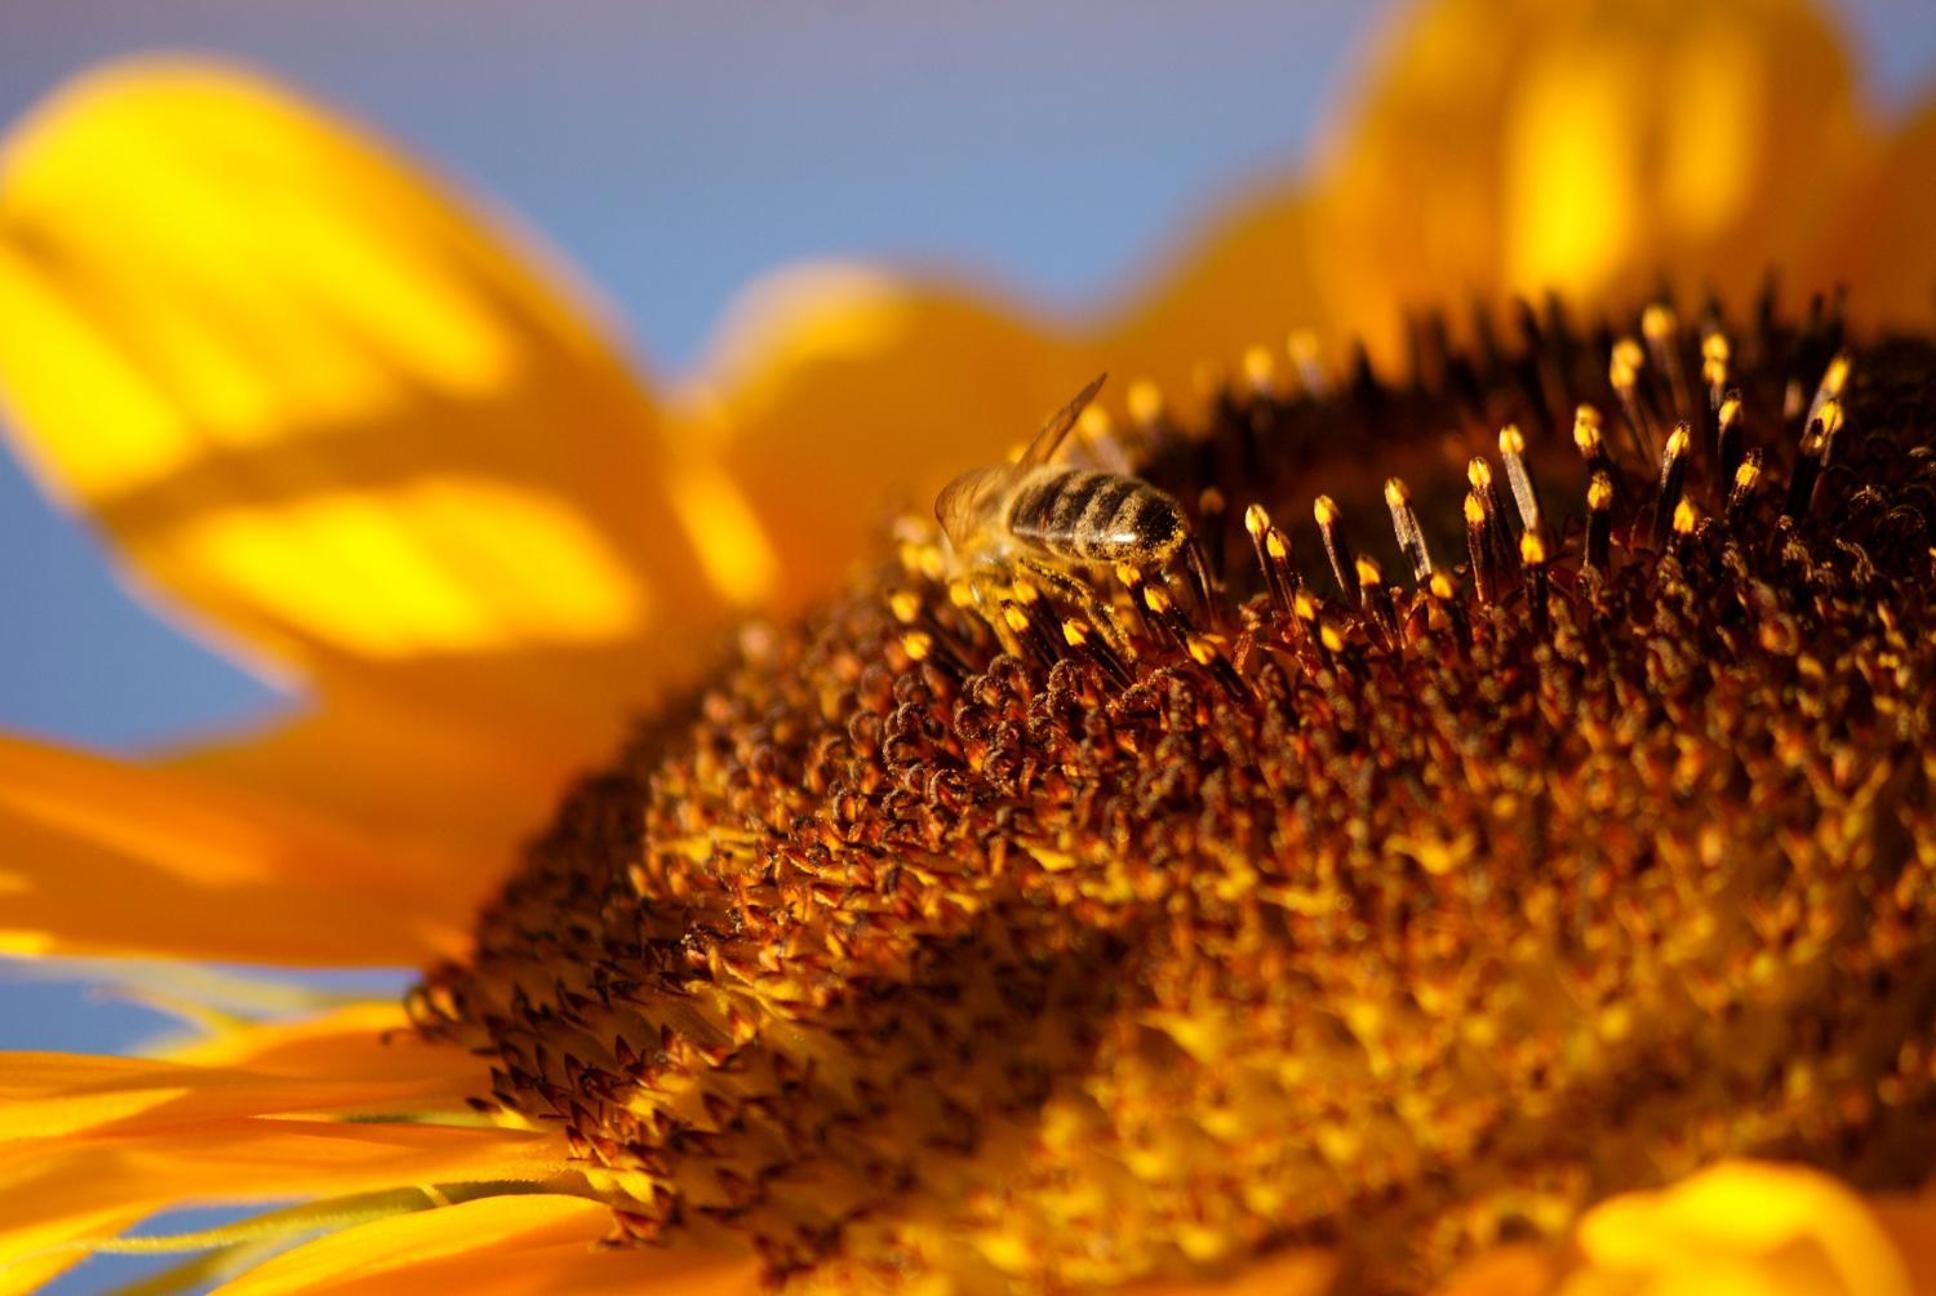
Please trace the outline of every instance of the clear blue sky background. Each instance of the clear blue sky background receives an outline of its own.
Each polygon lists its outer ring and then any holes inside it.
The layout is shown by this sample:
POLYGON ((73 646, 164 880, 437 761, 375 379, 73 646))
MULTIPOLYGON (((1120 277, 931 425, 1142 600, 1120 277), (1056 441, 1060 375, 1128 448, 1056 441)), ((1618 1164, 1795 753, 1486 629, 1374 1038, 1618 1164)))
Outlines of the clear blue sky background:
MULTIPOLYGON (((253 60, 381 127, 464 182, 514 207, 599 282, 628 319, 644 364, 664 373, 690 361, 736 288, 794 258, 854 254, 962 267, 1047 303, 1072 309, 1101 300, 1184 234, 1209 203, 1249 177, 1295 166, 1327 110, 1342 100, 1395 3, 1109 0, 986 0, 937 12, 892 0, 652 0, 342 0, 304 5, 243 0, 0 0, 0 119, 11 120, 60 79, 109 54, 160 47, 224 51, 253 60)), ((248 722, 291 704, 183 638, 118 591, 98 543, 43 503, 9 457, 0 457, 0 726, 123 751, 248 722)), ((0 1047, 115 1048, 155 1026, 154 1017, 86 995, 74 982, 31 980, 0 967, 0 1047)), ((1898 111, 1936 74, 1936 29, 1927 0, 1852 0, 1840 9, 1879 106, 1898 111)))

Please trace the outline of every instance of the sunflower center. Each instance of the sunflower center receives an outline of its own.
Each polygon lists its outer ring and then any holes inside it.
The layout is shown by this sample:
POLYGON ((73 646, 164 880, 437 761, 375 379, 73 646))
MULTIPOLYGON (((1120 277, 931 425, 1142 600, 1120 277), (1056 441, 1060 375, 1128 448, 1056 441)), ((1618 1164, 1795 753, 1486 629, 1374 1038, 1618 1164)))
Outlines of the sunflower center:
POLYGON ((1655 305, 1628 339, 1524 312, 1517 342, 1456 348, 1427 320, 1409 383, 1382 383, 1363 365, 1336 387, 1254 356, 1198 419, 1174 419, 1139 389, 1124 428, 1091 414, 1077 451, 1162 489, 1187 512, 1201 566, 964 573, 923 526, 907 528, 899 556, 796 627, 756 630, 686 711, 655 718, 607 772, 580 785, 480 926, 473 962, 435 970, 412 1001, 421 1025, 493 1059, 491 1106, 560 1128, 627 1239, 728 1231, 757 1244, 773 1269, 807 1286, 945 1273, 967 1292, 1218 1271, 1300 1241, 1338 1246, 1366 1288, 1413 1289, 1500 1236, 1552 1236, 1599 1196, 1670 1179, 1730 1152, 1800 1157, 1880 1185, 1929 1164, 1936 1127, 1936 829, 1930 809, 1936 350, 1915 339, 1847 346, 1832 316, 1688 327, 1655 305))

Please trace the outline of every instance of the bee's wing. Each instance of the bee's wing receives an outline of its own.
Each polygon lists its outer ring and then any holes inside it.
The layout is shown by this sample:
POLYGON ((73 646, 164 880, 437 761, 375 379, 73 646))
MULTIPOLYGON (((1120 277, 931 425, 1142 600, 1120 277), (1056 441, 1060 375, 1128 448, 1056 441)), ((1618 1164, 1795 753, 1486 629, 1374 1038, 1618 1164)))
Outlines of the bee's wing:
POLYGON ((1064 406, 1048 419, 1026 448, 1018 463, 1018 467, 1032 467, 1048 462, 1102 387, 1108 376, 1106 372, 1097 376, 1064 406))

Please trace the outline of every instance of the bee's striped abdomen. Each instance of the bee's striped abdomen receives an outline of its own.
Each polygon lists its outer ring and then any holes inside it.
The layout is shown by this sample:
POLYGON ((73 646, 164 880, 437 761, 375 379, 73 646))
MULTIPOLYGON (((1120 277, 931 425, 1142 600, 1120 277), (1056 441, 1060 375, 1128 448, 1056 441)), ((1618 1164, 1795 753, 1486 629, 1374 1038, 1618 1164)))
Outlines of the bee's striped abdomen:
POLYGON ((1187 524, 1176 501, 1158 489, 1135 478, 1084 469, 1064 469, 1039 474, 1016 491, 1009 519, 1010 532, 1018 539, 1061 557, 1100 562, 1133 561, 1168 556, 1184 536, 1187 524))

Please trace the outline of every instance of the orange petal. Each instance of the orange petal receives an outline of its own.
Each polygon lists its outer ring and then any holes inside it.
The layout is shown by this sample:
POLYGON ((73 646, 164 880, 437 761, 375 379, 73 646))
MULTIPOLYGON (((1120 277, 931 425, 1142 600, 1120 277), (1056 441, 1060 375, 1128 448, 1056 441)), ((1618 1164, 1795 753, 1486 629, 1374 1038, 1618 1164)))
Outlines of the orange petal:
POLYGON ((158 1059, 43 1053, 9 1053, 0 1064, 0 1142, 69 1138, 85 1131, 99 1138, 131 1138, 187 1127, 265 1116, 304 1114, 396 1116, 416 1112, 464 1111, 464 1098, 488 1089, 488 1074, 477 1060, 458 1048, 430 1044, 411 1032, 399 1006, 363 1003, 305 1021, 237 1027, 158 1059))
POLYGON ((550 1195, 488 1197, 447 1207, 389 1218, 345 1229, 277 1256, 219 1289, 225 1296, 271 1296, 299 1292, 420 1293, 428 1290, 498 1295, 628 1290, 678 1291, 683 1296, 750 1296, 760 1290, 756 1265, 747 1259, 654 1250, 596 1250, 596 1244, 610 1231, 611 1217, 606 1207, 580 1198, 550 1195))
POLYGON ((1869 1197, 1867 1203, 1877 1222, 1888 1235, 1898 1251, 1908 1272, 1911 1290, 1922 1296, 1936 1295, 1936 1190, 1926 1188, 1918 1192, 1877 1194, 1869 1197))
POLYGON ((1325 255, 1312 220, 1312 198, 1298 186, 1288 185, 1259 191, 1232 204, 1218 221, 1191 240, 1191 251, 1106 331, 1099 348, 1128 376, 1150 378, 1170 393, 1189 393, 1201 362, 1234 365, 1249 348, 1263 345, 1280 368, 1289 364, 1283 348, 1289 332, 1306 331, 1335 345, 1344 342, 1324 301, 1316 259, 1325 255))
POLYGON ((1396 353, 1399 312, 1438 302, 1461 310, 1468 298, 1559 289, 1590 300, 1650 291, 1662 271, 1680 277, 1683 288, 1747 292, 1771 264, 1792 265, 1813 240, 1835 196, 1858 171, 1867 142, 1853 103, 1848 62, 1832 29, 1806 0, 1646 0, 1618 7, 1583 0, 1434 0, 1407 23, 1336 139, 1323 182, 1319 233, 1327 300, 1386 356, 1396 353))
POLYGON ((562 1171, 562 1148, 545 1137, 506 1130, 389 1123, 348 1123, 311 1119, 251 1118, 141 1136, 21 1141, 0 1145, 0 1268, 85 1238, 113 1235, 131 1218, 175 1207, 328 1196, 419 1184, 510 1180, 539 1181, 562 1171))
POLYGON ((715 446, 766 528, 786 605, 825 587, 880 538, 897 508, 926 515, 939 488, 954 471, 998 460, 1010 446, 1024 440, 1101 367, 1093 352, 1036 331, 1016 316, 947 286, 904 283, 863 267, 821 265, 789 269, 754 287, 728 316, 720 343, 681 402, 683 435, 693 446, 715 446))
MULTIPOLYGON (((446 723, 496 744, 546 787, 617 741, 625 710, 691 663, 696 634, 724 619, 727 600, 709 580, 676 495, 685 471, 666 457, 652 405, 578 306, 525 267, 524 258, 380 146, 256 77, 210 63, 134 62, 89 75, 58 95, 15 131, 0 165, 0 388, 25 451, 54 489, 92 514, 148 580, 188 603, 208 623, 314 679, 327 706, 339 692, 384 702, 417 725, 446 723)), ((737 498, 716 480, 710 498, 737 498)))
POLYGON ((451 911, 423 878, 453 871, 450 866, 340 830, 320 820, 213 790, 190 779, 15 739, 0 740, 0 947, 14 954, 151 955, 294 963, 395 965, 413 963, 463 948, 465 914, 451 911))
POLYGON ((1929 232, 1936 226, 1936 95, 1916 110, 1885 147, 1871 180, 1850 195, 1818 251, 1812 272, 1814 284, 1846 284, 1851 290, 1849 303, 1852 319, 1872 327, 1927 328, 1936 310, 1936 241, 1929 232))
POLYGON ((1859 1197, 1830 1177, 1804 1167, 1734 1161, 1703 1171, 1664 1191, 1623 1195, 1596 1207, 1581 1220, 1575 1240, 1585 1264, 1559 1289, 1570 1296, 1609 1291, 1666 1294, 1697 1291, 1839 1296, 1911 1296, 1909 1274, 1888 1233, 1859 1197))

